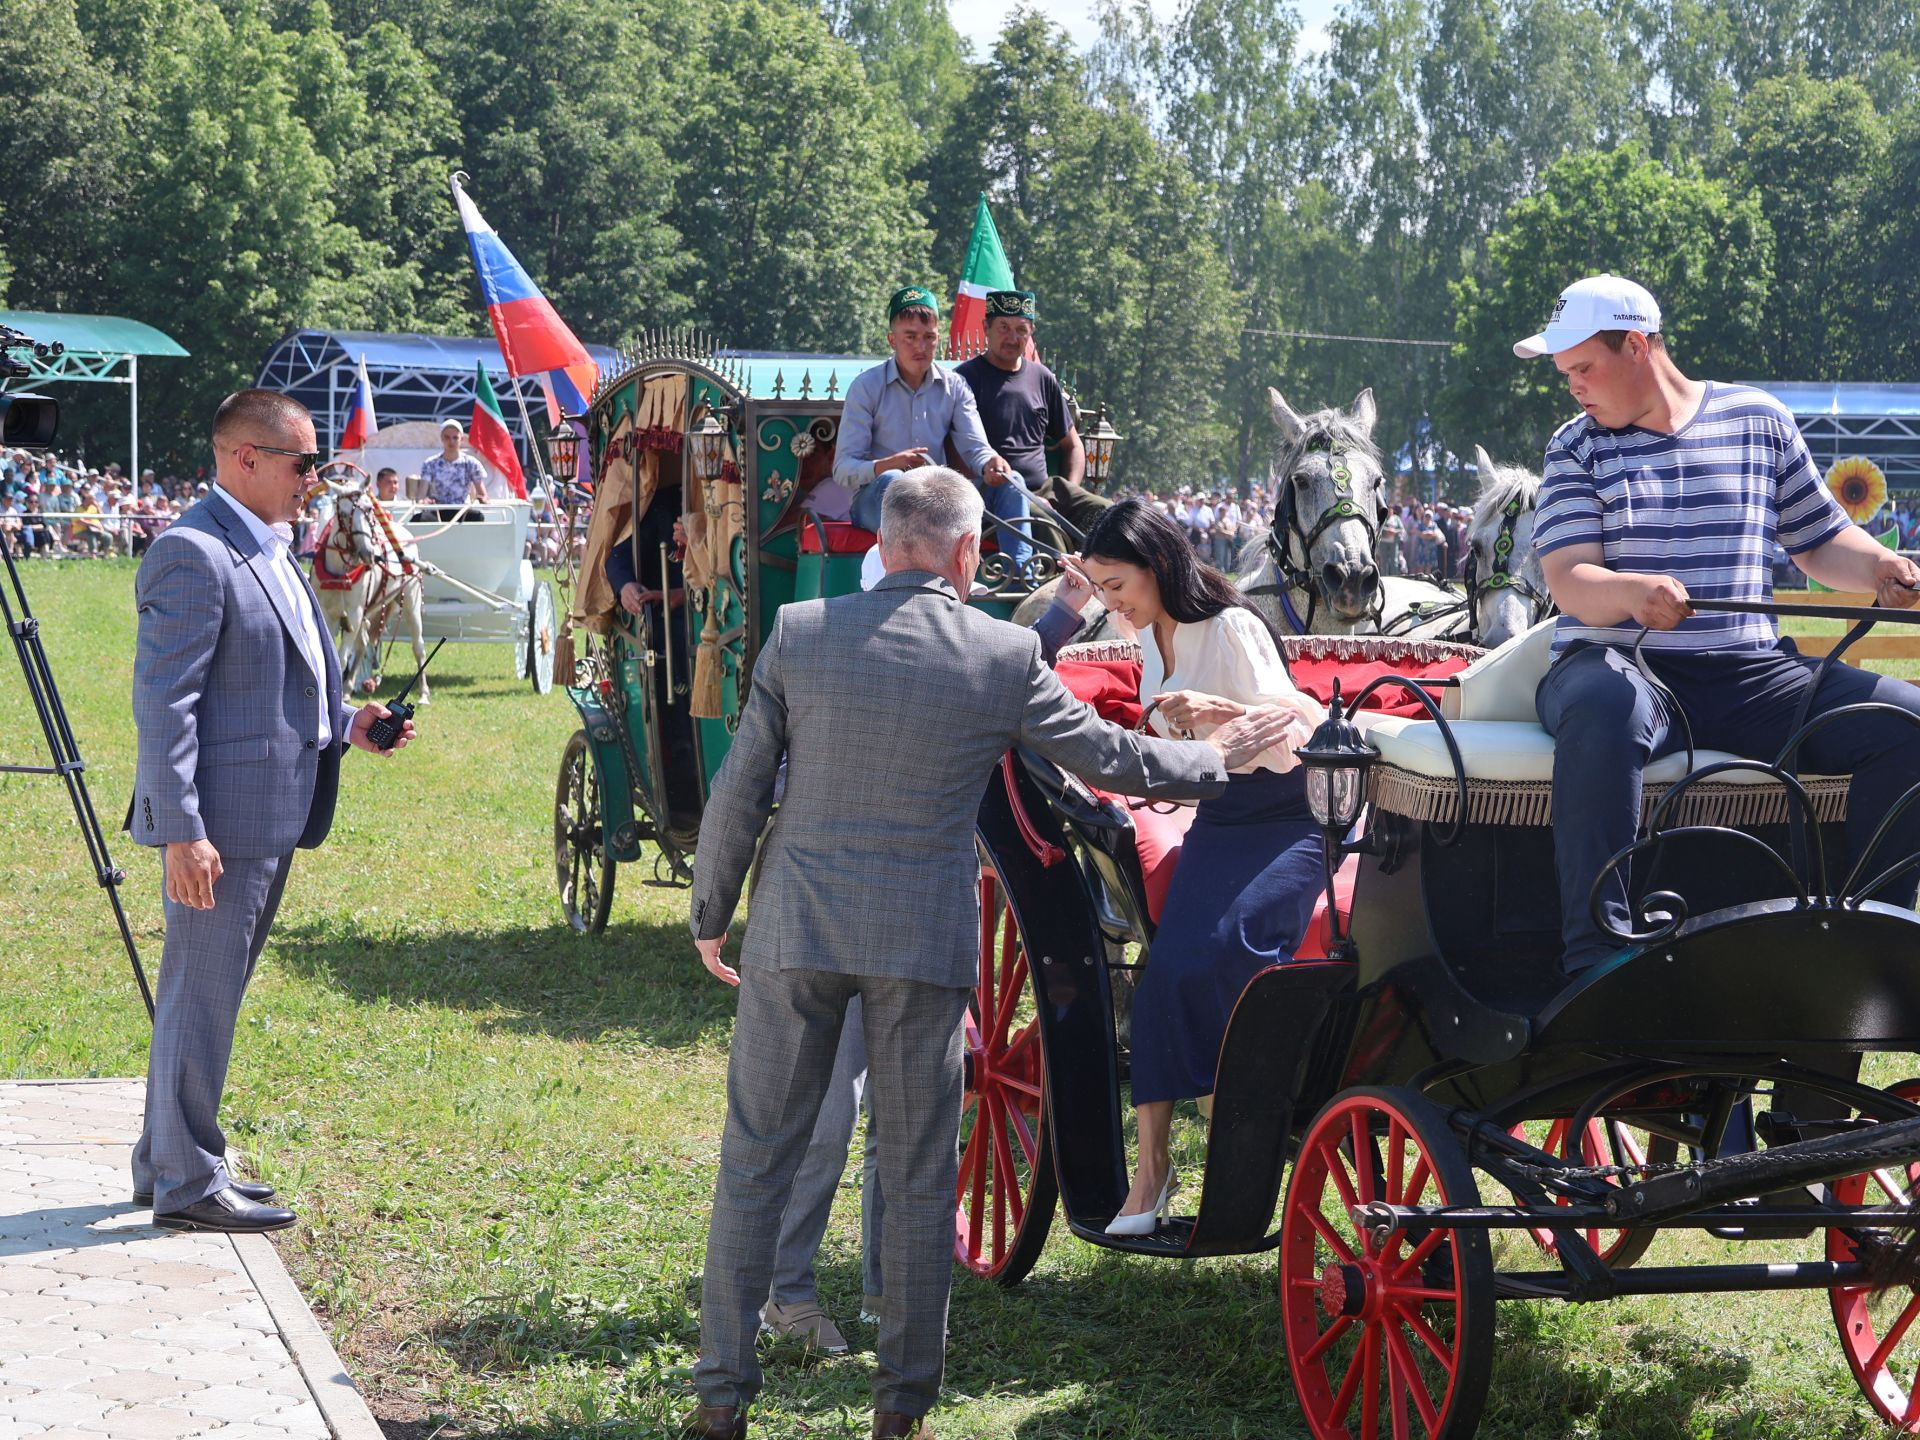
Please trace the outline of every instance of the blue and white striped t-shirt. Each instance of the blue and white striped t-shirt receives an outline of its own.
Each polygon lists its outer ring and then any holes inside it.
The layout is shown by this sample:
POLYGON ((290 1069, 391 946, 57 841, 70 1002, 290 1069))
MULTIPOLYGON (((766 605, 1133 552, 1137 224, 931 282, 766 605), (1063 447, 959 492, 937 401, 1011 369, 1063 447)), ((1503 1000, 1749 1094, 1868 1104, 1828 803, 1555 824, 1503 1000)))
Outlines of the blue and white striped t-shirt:
MULTIPOLYGON (((1774 541, 1796 556, 1825 544, 1850 523, 1821 480, 1791 414, 1776 399, 1755 388, 1710 383, 1696 416, 1671 436, 1638 427, 1606 430, 1584 415, 1560 427, 1548 445, 1535 527, 1535 549, 1542 554, 1568 546, 1599 544, 1607 567, 1621 573, 1673 575, 1695 599, 1766 600, 1771 592, 1774 541)), ((1696 614, 1674 630, 1646 634, 1647 650, 1768 649, 1778 643, 1774 623, 1764 615, 1696 614)), ((1639 623, 1591 627, 1563 614, 1555 630, 1553 653, 1585 640, 1631 647, 1643 634, 1639 623)))

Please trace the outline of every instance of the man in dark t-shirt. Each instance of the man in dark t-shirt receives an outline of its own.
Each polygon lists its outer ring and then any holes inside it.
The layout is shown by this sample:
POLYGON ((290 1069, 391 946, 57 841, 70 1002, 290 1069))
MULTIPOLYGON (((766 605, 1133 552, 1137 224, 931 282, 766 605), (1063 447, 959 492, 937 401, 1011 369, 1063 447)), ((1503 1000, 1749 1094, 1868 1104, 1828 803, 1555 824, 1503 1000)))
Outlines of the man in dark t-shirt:
POLYGON ((1035 295, 1028 291, 990 291, 986 297, 985 352, 954 368, 973 392, 988 441, 1013 467, 1031 493, 1051 494, 1054 504, 1073 509, 1092 497, 1084 490, 1085 453, 1066 394, 1053 372, 1028 355, 1038 314, 1035 295), (1049 492, 1047 449, 1058 444, 1063 449, 1061 482, 1049 492))

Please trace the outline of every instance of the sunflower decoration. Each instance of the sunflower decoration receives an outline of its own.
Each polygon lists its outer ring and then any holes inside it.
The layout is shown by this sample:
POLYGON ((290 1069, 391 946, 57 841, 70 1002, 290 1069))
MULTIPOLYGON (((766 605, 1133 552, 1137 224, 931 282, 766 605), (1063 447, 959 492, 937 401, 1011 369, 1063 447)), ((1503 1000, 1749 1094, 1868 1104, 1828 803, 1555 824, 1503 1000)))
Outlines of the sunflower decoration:
POLYGON ((1826 476, 1828 487, 1848 516, 1856 523, 1865 524, 1887 503, 1887 486, 1883 473, 1872 461, 1864 457, 1850 457, 1836 461, 1826 476))

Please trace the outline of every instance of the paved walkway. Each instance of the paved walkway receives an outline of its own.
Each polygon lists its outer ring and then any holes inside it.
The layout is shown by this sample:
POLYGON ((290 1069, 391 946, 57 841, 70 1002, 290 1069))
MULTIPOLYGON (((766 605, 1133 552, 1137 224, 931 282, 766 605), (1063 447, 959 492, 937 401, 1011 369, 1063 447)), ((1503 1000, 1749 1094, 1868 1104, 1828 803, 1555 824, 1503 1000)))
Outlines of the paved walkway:
POLYGON ((0 1440, 169 1440, 200 1435, 235 1440, 377 1440, 381 1433, 266 1238, 161 1232, 129 1201, 129 1154, 141 1121, 143 1082, 133 1080, 0 1083, 0 1440))

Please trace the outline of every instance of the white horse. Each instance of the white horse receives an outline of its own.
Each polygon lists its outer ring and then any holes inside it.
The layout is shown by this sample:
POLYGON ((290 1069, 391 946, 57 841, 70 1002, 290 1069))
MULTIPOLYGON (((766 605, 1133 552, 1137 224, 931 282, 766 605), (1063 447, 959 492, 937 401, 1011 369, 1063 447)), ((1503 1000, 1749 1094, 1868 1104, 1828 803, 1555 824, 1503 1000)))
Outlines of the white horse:
POLYGON ((1239 585, 1254 606, 1285 634, 1386 634, 1409 637, 1467 639, 1467 602, 1462 590, 1419 577, 1382 576, 1374 554, 1379 530, 1388 510, 1388 484, 1372 434, 1377 415, 1372 390, 1364 389, 1347 411, 1329 408, 1302 417, 1271 386, 1267 393, 1280 444, 1272 470, 1276 500, 1271 528, 1253 530, 1241 552, 1239 585))
POLYGON ((1497 466, 1481 446, 1474 450, 1480 479, 1469 533, 1466 581, 1475 643, 1492 649, 1556 612, 1533 541, 1540 475, 1519 466, 1497 466))
MULTIPOLYGON (((422 581, 417 546, 361 487, 335 487, 336 509, 325 540, 314 556, 314 583, 338 653, 342 672, 349 684, 370 695, 376 691, 381 678, 377 669, 382 638, 395 616, 405 619, 417 665, 424 665, 426 656, 422 581)), ((423 673, 418 681, 416 704, 428 704, 431 689, 423 673)))

